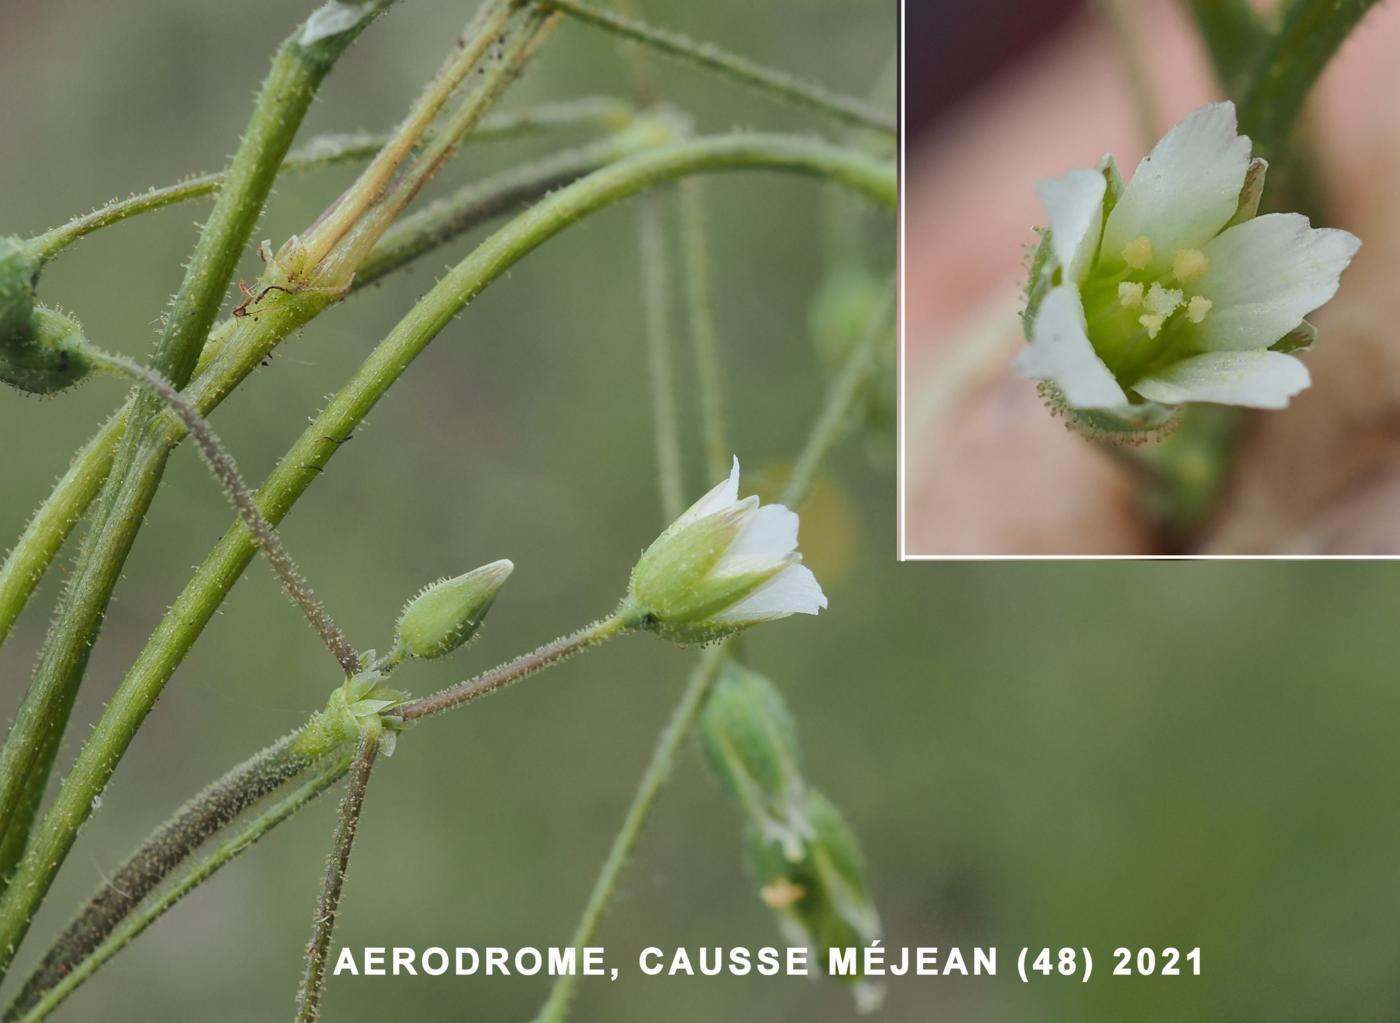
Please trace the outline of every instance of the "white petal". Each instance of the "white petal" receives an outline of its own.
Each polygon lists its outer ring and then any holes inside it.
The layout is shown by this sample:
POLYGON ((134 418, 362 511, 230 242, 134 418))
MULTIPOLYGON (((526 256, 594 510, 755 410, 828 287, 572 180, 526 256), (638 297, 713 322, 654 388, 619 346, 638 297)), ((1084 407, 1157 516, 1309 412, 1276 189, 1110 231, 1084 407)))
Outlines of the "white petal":
POLYGON ((1211 104, 1194 111, 1166 134, 1140 163, 1105 225, 1102 248, 1106 257, 1116 256, 1129 242, 1144 234, 1153 242, 1153 267, 1170 266, 1174 252, 1183 248, 1200 248, 1234 216, 1250 161, 1251 144, 1248 138, 1238 134, 1234 104, 1224 102, 1211 104))
POLYGON ((1263 215, 1232 227, 1203 248, 1211 268, 1196 289, 1214 304, 1200 327, 1203 346, 1211 350, 1241 350, 1266 348, 1300 325, 1305 316, 1331 299, 1338 289, 1340 275, 1360 246, 1360 240, 1342 230, 1312 228, 1306 217, 1295 213, 1263 215))
POLYGON ((1056 258, 1065 271, 1065 280, 1078 284, 1083 281, 1097 252, 1103 224, 1103 206, 1106 189, 1106 181, 1103 172, 1075 169, 1058 178, 1038 181, 1035 188, 1049 218, 1052 249, 1056 258))
POLYGON ((798 515, 782 505, 767 505, 761 507, 747 520, 739 534, 726 552, 725 559, 737 557, 762 556, 776 560, 780 560, 797 548, 799 523, 798 515))
POLYGON ((1167 404, 1180 404, 1194 401, 1269 409, 1285 408, 1290 398, 1310 386, 1310 375, 1303 363, 1292 356, 1270 351, 1248 351, 1244 352, 1212 352, 1188 358, 1136 383, 1133 388, 1145 398, 1167 404))
POLYGON ((1073 285, 1062 285, 1048 293, 1037 312, 1031 344, 1021 352, 1013 364, 1016 371, 1026 377, 1053 380, 1071 406, 1080 409, 1111 408, 1126 404, 1128 399, 1110 371, 1094 350, 1087 336, 1084 313, 1078 291, 1073 285))
POLYGON ((737 503, 740 468, 737 456, 734 455, 731 472, 728 478, 715 486, 681 515, 672 526, 674 528, 715 513, 737 503))
POLYGON ((717 621, 751 623, 781 618, 795 613, 814 614, 827 606, 827 600, 813 574, 803 565, 794 563, 755 590, 739 602, 714 616, 717 621))

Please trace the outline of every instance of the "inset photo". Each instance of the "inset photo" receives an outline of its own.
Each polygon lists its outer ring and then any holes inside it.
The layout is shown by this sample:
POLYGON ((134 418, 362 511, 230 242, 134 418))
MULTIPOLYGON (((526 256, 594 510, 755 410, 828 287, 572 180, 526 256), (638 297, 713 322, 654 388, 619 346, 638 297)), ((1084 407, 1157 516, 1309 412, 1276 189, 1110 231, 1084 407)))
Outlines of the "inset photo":
POLYGON ((906 28, 901 551, 903 557, 1396 556, 1400 551, 1400 340, 1392 328, 1400 310, 1394 279, 1399 221, 1400 120, 1392 98, 1400 94, 1400 10, 1376 9, 1353 36, 1354 17, 1303 17, 1314 5, 1169 0, 994 0, 976 19, 953 17, 950 3, 911 6, 906 28))

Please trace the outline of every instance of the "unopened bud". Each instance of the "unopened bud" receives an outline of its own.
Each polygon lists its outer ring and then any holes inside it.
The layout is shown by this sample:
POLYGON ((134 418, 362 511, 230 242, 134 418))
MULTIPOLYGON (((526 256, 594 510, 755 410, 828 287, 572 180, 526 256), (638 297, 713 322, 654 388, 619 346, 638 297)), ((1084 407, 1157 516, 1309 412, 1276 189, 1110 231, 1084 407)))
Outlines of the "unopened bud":
POLYGON ((700 733, 711 764, 758 833, 780 845, 789 860, 801 859, 803 840, 814 834, 805 814, 805 787, 800 773, 795 727, 779 692, 767 678, 731 662, 726 664, 706 700, 700 721, 700 733))
POLYGON ((428 659, 440 657, 452 652, 474 636, 500 589, 513 570, 513 563, 503 559, 481 567, 458 577, 442 580, 427 587, 405 605, 397 626, 397 641, 399 649, 414 657, 428 659))
POLYGON ((65 389, 87 376, 93 368, 81 327, 75 319, 38 304, 32 306, 29 321, 0 342, 0 379, 23 391, 38 394, 51 394, 65 389))

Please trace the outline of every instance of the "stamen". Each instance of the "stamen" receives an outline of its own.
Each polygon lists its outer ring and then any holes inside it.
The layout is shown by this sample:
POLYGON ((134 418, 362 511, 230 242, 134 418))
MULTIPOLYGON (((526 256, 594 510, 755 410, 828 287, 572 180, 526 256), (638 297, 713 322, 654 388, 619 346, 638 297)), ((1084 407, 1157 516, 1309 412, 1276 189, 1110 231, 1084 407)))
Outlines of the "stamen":
POLYGON ((1133 269, 1145 269, 1151 261, 1153 253, 1151 240, 1146 235, 1141 235, 1126 244, 1121 253, 1124 262, 1133 269))
POLYGON ((1213 307, 1213 301, 1203 296, 1193 296, 1188 305, 1187 317, 1190 322, 1198 324, 1202 322, 1213 307))
POLYGON ((1173 275, 1179 281, 1184 283, 1200 278, 1209 270, 1209 259, 1198 249, 1183 249, 1176 252, 1173 259, 1173 275))
POLYGON ((1138 318, 1139 322, 1147 331, 1149 339, 1155 339, 1160 332, 1166 320, 1166 316, 1162 314, 1146 314, 1138 318))
POLYGON ((1118 289, 1119 300, 1122 307, 1130 309, 1139 307, 1143 304, 1144 289, 1143 284, 1135 282, 1120 282, 1118 289))
POLYGON ((1175 289, 1166 289, 1159 283, 1153 283, 1146 296, 1146 305, 1150 312, 1160 315, 1164 319, 1170 316, 1184 301, 1184 296, 1182 291, 1175 289))

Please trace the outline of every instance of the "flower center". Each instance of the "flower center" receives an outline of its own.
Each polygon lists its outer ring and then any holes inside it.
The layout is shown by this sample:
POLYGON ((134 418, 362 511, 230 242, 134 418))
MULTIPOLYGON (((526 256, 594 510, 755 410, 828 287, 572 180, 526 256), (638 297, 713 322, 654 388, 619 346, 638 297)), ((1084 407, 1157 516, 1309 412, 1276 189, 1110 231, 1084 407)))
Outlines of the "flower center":
MULTIPOLYGON (((1153 263, 1154 252, 1151 239, 1143 234, 1127 243, 1120 254, 1129 271, 1128 279, 1118 283, 1118 301, 1122 308, 1135 311, 1142 310, 1136 321, 1146 330, 1149 340, 1155 340, 1169 320, 1179 309, 1191 324, 1202 323, 1212 308, 1212 301, 1200 295, 1187 296, 1181 288, 1163 286, 1162 281, 1145 272, 1153 263)), ((1172 256, 1170 278, 1178 284, 1187 285, 1204 277, 1209 272, 1209 260, 1199 249, 1178 249, 1172 256)))

